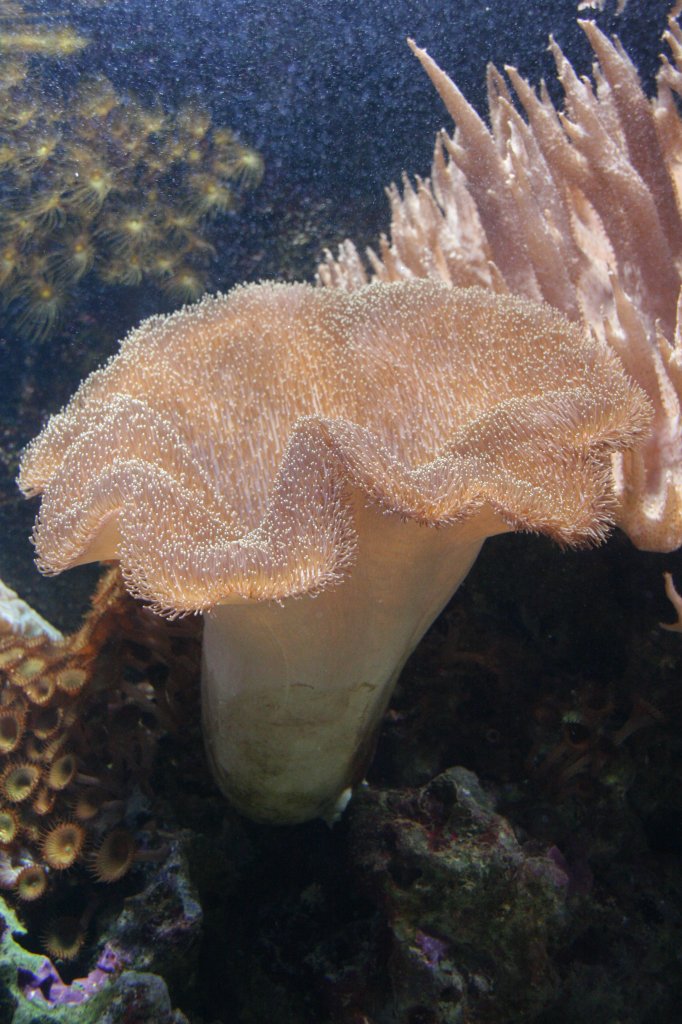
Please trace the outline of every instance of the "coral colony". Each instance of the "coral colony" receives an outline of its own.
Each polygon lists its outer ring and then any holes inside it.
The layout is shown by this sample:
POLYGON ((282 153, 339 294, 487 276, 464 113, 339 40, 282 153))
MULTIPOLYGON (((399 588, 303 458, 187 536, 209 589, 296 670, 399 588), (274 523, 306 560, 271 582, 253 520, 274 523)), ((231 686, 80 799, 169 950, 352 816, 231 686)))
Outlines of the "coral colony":
POLYGON ((88 902, 97 884, 111 884, 123 878, 136 862, 164 856, 164 845, 158 842, 142 848, 125 823, 126 800, 134 787, 146 787, 157 739, 173 720, 171 704, 179 662, 168 668, 167 683, 158 693, 148 679, 161 677, 152 667, 172 663, 170 638, 158 630, 158 621, 126 596, 116 571, 104 577, 94 596, 92 610, 78 633, 64 639, 10 632, 0 639, 0 672, 2 679, 0 714, 0 888, 28 910, 35 902, 61 908, 54 899, 61 875, 80 871, 78 916, 56 912, 41 935, 48 954, 65 961, 76 957, 85 940, 91 911, 88 902))
POLYGON ((31 56, 67 56, 81 48, 66 28, 49 31, 37 24, 0 33, 0 92, 0 188, 11 197, 0 218, 0 297, 17 332, 36 341, 51 334, 77 299, 78 286, 95 278, 107 285, 153 285, 177 305, 198 298, 206 289, 208 268, 216 253, 208 238, 209 223, 237 206, 239 193, 260 183, 264 163, 257 152, 241 144, 228 128, 214 125, 207 109, 191 103, 176 111, 144 106, 134 95, 120 95, 103 75, 82 81, 75 93, 45 101, 35 81, 31 56))

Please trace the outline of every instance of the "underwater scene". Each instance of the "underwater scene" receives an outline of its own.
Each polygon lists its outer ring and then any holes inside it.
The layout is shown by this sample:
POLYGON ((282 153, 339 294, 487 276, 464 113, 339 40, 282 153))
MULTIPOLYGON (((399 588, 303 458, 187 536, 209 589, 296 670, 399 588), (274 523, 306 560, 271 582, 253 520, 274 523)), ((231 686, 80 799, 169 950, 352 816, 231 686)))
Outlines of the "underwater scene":
POLYGON ((679 1021, 682 970, 682 0, 288 0, 0 0, 0 1024, 662 1024, 679 1021))

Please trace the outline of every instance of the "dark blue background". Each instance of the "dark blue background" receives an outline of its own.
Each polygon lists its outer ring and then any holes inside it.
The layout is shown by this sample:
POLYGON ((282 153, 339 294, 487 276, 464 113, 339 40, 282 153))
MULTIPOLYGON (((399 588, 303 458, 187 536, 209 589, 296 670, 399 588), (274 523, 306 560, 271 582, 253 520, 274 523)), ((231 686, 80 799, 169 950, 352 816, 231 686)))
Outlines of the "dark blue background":
MULTIPOLYGON (((282 0, 165 0, 117 3, 88 8, 74 1, 66 10, 93 40, 79 63, 104 71, 119 88, 162 97, 171 107, 194 95, 210 105, 218 121, 237 128, 264 153, 271 186, 301 185, 310 192, 335 195, 339 201, 372 188, 379 190, 405 170, 428 171, 435 129, 449 122, 430 84, 404 43, 408 34, 429 51, 479 108, 485 109, 484 79, 486 62, 513 63, 535 83, 543 75, 553 83, 553 63, 545 48, 551 32, 581 73, 590 70, 590 50, 576 22, 577 0, 282 0)), ((617 31, 649 81, 657 65, 658 43, 670 0, 630 0, 622 17, 614 18, 615 0, 609 0, 606 13, 597 19, 607 32, 617 31)))

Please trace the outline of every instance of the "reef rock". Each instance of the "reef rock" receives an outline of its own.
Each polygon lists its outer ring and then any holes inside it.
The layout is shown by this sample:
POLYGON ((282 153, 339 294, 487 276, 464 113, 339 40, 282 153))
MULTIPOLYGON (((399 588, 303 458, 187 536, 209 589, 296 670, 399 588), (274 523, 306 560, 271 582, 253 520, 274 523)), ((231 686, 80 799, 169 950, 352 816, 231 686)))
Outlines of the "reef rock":
POLYGON ((162 978, 154 974, 123 970, 123 960, 112 946, 106 944, 88 975, 65 984, 50 958, 25 950, 18 940, 26 932, 11 909, 0 897, 0 1024, 125 1024, 187 1024, 187 1018, 179 1011, 173 1010, 167 986, 162 978))
POLYGON ((380 908, 388 934, 387 981, 379 990, 392 992, 392 1008, 372 1006, 372 1019, 389 1019, 397 1024, 454 1024, 463 1020, 493 1022, 527 1019, 549 1004, 556 993, 556 978, 550 959, 552 939, 563 923, 568 877, 548 854, 524 849, 507 821, 494 811, 494 805, 474 774, 463 768, 451 768, 419 790, 365 790, 352 810, 350 843, 373 900, 380 908))

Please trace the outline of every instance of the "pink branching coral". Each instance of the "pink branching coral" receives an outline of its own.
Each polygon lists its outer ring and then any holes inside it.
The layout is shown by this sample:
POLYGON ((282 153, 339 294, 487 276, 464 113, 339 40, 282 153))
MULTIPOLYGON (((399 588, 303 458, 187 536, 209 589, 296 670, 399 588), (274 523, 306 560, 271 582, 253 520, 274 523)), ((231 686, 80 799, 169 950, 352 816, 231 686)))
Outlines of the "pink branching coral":
POLYGON ((391 235, 380 240, 379 252, 368 251, 369 272, 351 242, 344 242, 336 259, 328 253, 318 272, 320 283, 353 289, 372 279, 387 281, 413 277, 433 277, 454 285, 482 285, 500 293, 507 291, 550 303, 573 320, 583 320, 599 341, 609 345, 648 394, 656 412, 652 432, 642 448, 614 455, 613 470, 620 507, 618 521, 638 548, 669 552, 682 544, 682 438, 680 432, 682 365, 680 294, 682 258, 682 123, 677 105, 682 92, 682 32, 671 14, 665 38, 673 59, 663 57, 655 97, 647 99, 634 67, 618 41, 609 41, 591 21, 580 21, 596 56, 592 81, 579 78, 554 40, 550 43, 565 96, 564 110, 556 111, 543 84, 537 92, 511 66, 504 69, 525 117, 518 112, 508 83, 493 66, 488 71, 489 127, 474 111, 459 90, 424 50, 409 44, 439 92, 457 127, 453 136, 439 135, 430 180, 390 187, 391 235))

